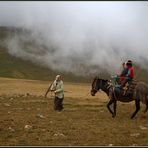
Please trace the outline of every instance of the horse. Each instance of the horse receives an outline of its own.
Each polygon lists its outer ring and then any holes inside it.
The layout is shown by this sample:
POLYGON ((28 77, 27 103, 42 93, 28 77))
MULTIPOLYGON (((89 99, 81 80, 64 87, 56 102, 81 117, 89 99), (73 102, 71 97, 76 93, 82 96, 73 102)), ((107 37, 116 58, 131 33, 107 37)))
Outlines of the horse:
POLYGON ((106 93, 109 99, 109 101, 107 105, 107 107, 109 111, 112 115, 113 119, 116 115, 116 113, 117 101, 124 102, 128 102, 135 101, 136 111, 132 114, 131 118, 132 120, 140 109, 140 101, 144 104, 146 105, 144 112, 144 113, 147 112, 148 108, 148 85, 144 82, 141 81, 136 83, 136 84, 133 90, 133 93, 128 96, 124 96, 123 94, 116 93, 116 91, 113 91, 113 86, 111 80, 101 79, 100 78, 96 76, 93 81, 92 84, 91 95, 94 96, 100 89, 106 93), (113 111, 110 107, 111 104, 113 104, 113 111))

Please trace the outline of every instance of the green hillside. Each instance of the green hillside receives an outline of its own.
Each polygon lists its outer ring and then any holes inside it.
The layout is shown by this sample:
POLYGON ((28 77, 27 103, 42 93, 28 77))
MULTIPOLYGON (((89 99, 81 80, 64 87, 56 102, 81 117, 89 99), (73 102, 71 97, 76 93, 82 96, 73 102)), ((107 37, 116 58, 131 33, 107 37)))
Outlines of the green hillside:
POLYGON ((70 73, 66 73, 58 71, 53 71, 50 69, 39 66, 41 65, 36 65, 32 63, 29 61, 23 60, 20 58, 15 57, 9 54, 8 53, 6 49, 2 48, 0 48, 0 77, 18 78, 22 79, 26 79, 43 80, 53 80, 57 74, 61 74, 64 76, 64 80, 66 81, 79 82, 88 82, 89 80, 85 78, 78 76, 76 76, 70 73))

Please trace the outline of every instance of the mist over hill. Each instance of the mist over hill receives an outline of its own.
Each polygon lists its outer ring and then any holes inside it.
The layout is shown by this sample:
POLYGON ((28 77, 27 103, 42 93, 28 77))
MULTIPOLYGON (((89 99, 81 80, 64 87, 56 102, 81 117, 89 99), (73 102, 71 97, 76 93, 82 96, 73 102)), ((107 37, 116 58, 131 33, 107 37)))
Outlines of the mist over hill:
MULTIPOLYGON (((47 54, 51 54, 51 56, 56 53, 57 50, 56 47, 50 47, 45 45, 37 39, 33 38, 32 33, 31 31, 26 29, 15 27, 0 27, 0 64, 1 68, 0 72, 0 76, 5 77, 19 78, 32 79, 50 80, 54 79, 55 75, 57 74, 61 74, 63 75, 65 80, 67 81, 78 82, 91 82, 93 77, 98 74, 101 78, 110 79, 111 75, 106 69, 95 64, 94 65, 90 65, 86 62, 87 63, 82 63, 81 61, 81 57, 77 56, 68 58, 67 61, 72 61, 73 67, 72 66, 73 71, 69 71, 61 68, 57 68, 50 67, 50 64, 45 64, 44 59, 39 59, 37 58, 41 58, 47 54), (18 39, 18 45, 15 46, 21 46, 21 52, 20 52, 18 47, 16 47, 15 51, 8 49, 12 47, 10 45, 14 46, 12 40, 17 37, 18 39), (11 42, 8 44, 9 40, 11 42), (77 73, 78 69, 80 71, 77 73), (34 50, 37 49, 39 50, 34 50)), ((142 68, 140 65, 136 64, 133 65, 136 67, 136 78, 140 80, 142 80, 148 82, 147 76, 148 72, 147 70, 142 68)), ((54 62, 58 65, 59 63, 58 58, 56 62, 56 59, 54 62)), ((112 73, 116 74, 116 72, 112 70, 112 73)), ((89 55, 87 58, 88 62, 89 60, 89 55)), ((122 63, 116 63, 120 65, 122 63)), ((116 52, 118 55, 118 50, 116 52)), ((144 62, 147 64, 146 60, 144 62)))
POLYGON ((47 2, 46 1, 40 2, 29 2, 25 1, 19 2, 6 2, 2 1, 0 4, 0 19, 1 17, 0 26, 2 27, 0 41, 1 46, 6 48, 8 54, 14 57, 48 69, 62 73, 70 73, 70 75, 80 76, 87 79, 94 77, 94 75, 101 75, 104 77, 110 78, 110 76, 120 72, 122 63, 123 61, 132 60, 136 68, 137 78, 147 79, 142 74, 147 72, 148 68, 148 57, 147 59, 148 51, 148 28, 147 30, 148 22, 148 2, 102 2, 47 2))
MULTIPOLYGON (((69 61, 73 64, 71 66, 72 71, 65 70, 64 68, 58 66, 60 63, 59 59, 54 59, 54 66, 56 65, 57 67, 52 67, 52 64, 50 63, 50 59, 48 61, 48 63, 45 62, 44 56, 48 55, 51 59, 53 55, 56 55, 57 48, 55 47, 51 47, 47 46, 38 40, 39 36, 37 39, 32 36, 33 32, 29 30, 21 28, 15 27, 0 27, 1 41, 0 47, 1 49, 1 56, 7 55, 7 59, 9 57, 16 59, 18 59, 17 60, 19 64, 19 60, 27 63, 31 65, 38 66, 50 71, 54 71, 54 75, 58 73, 65 74, 63 75, 68 75, 68 77, 74 79, 70 81, 72 81, 76 78, 78 78, 83 81, 90 81, 90 77, 91 78, 98 73, 96 72, 101 70, 100 75, 106 76, 106 78, 110 75, 104 70, 100 68, 96 65, 90 66, 86 61, 85 65, 81 60, 81 57, 77 56, 69 57, 65 60, 69 61), (15 42, 12 42, 14 38, 15 42), (17 44, 16 42, 17 39, 17 44)), ((7 60, 6 57, 4 61, 7 60)), ((89 57, 86 59, 89 60, 89 57)), ((65 64, 69 64, 67 63, 62 63, 65 64)), ((47 79, 45 78, 40 78, 43 79, 47 79)))

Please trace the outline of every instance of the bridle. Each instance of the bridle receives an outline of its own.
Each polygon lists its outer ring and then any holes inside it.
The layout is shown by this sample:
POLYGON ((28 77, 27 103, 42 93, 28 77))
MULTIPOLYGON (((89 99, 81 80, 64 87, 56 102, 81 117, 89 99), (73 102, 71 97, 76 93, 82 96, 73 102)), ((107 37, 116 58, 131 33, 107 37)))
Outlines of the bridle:
POLYGON ((97 88, 101 88, 102 86, 102 80, 97 78, 96 78, 93 83, 93 85, 94 85, 95 82, 95 86, 92 87, 94 88, 92 89, 96 91, 96 92, 100 90, 97 88), (99 86, 97 86, 97 83, 99 79, 100 81, 99 86))
MULTIPOLYGON (((96 92, 100 90, 97 88, 102 88, 103 86, 103 80, 101 79, 95 78, 95 79, 93 83, 93 90, 97 91, 96 92), (99 79, 99 86, 97 86, 97 83, 99 79), (94 84, 95 82, 95 86, 94 84)), ((109 80, 107 83, 107 86, 108 84, 107 89, 111 89, 109 88, 113 85, 112 84, 109 80)))
POLYGON ((97 92, 99 90, 96 89, 97 83, 96 82, 97 78, 95 78, 92 84, 92 90, 93 90, 97 92), (94 85, 95 82, 95 87, 94 85))

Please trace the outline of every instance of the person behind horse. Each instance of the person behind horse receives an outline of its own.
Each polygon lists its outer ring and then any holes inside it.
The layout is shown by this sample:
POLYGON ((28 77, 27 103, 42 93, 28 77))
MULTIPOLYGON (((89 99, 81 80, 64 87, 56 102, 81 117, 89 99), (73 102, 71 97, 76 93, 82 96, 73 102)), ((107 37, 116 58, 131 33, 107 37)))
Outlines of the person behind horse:
POLYGON ((126 64, 128 70, 124 80, 122 81, 120 89, 121 88, 122 89, 128 81, 129 85, 130 84, 134 78, 135 73, 134 72, 134 68, 131 60, 128 60, 128 62, 126 64))

